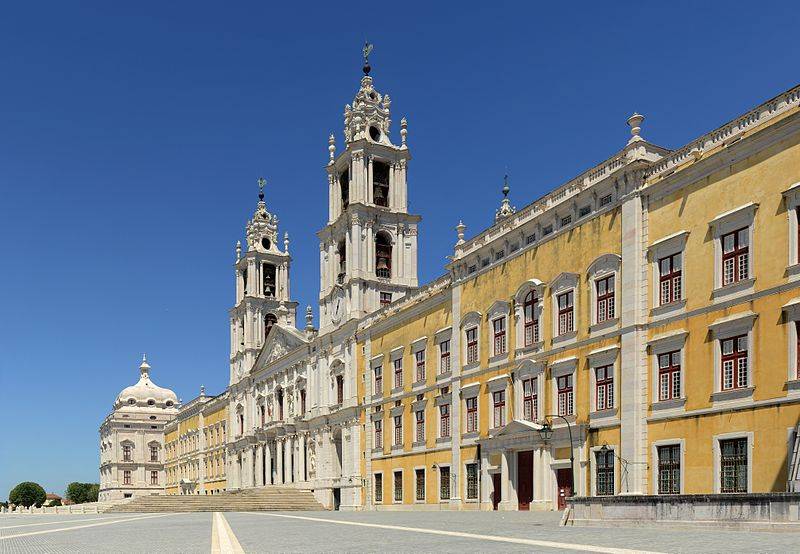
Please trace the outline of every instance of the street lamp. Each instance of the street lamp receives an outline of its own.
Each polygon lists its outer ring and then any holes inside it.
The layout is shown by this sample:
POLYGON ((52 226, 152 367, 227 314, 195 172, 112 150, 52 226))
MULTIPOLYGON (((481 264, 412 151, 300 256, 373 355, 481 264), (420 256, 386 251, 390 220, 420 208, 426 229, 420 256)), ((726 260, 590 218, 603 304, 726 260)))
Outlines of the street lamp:
POLYGON ((572 495, 574 495, 574 491, 576 484, 574 462, 574 451, 571 427, 569 420, 563 416, 556 414, 544 415, 545 420, 539 431, 540 436, 545 443, 552 438, 553 432, 552 423, 547 418, 553 419, 552 418, 557 417, 561 419, 566 423, 569 435, 570 457, 570 466, 572 477, 572 495))

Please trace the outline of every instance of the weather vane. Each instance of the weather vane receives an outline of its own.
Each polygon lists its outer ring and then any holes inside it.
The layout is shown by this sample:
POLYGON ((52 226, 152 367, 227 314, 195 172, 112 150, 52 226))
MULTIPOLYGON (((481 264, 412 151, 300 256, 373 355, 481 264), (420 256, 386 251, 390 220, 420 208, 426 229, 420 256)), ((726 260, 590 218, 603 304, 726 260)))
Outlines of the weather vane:
POLYGON ((263 190, 266 183, 266 181, 263 177, 259 177, 257 183, 258 181, 259 191, 259 198, 262 202, 264 198, 264 194, 263 190))
POLYGON ((369 56, 373 49, 373 45, 366 40, 363 49, 364 64, 363 68, 364 74, 367 75, 370 73, 371 67, 369 63, 369 56))

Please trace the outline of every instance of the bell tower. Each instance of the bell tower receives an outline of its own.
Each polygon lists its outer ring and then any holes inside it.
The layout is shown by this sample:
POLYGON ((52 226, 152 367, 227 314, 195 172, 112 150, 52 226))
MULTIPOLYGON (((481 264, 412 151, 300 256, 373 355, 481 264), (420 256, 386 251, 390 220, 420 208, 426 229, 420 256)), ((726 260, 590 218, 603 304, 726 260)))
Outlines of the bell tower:
POLYGON ((368 58, 371 44, 364 48, 364 67, 359 89, 352 104, 346 105, 344 113, 344 151, 337 156, 334 135, 329 138, 329 161, 327 167, 329 191, 329 216, 327 225, 317 233, 320 240, 320 332, 335 328, 353 318, 360 318, 392 302, 418 286, 417 269, 417 226, 421 218, 408 213, 407 166, 411 158, 407 143, 407 123, 404 117, 400 124, 400 145, 394 144, 391 139, 390 98, 374 89, 368 58))
POLYGON ((241 242, 237 242, 236 249, 235 275, 236 289, 235 305, 230 311, 231 340, 230 373, 230 384, 235 382, 251 369, 273 326, 277 324, 295 327, 297 302, 291 301, 289 270, 291 260, 288 233, 283 236, 283 250, 279 248, 278 218, 266 210, 263 189, 266 183, 263 178, 259 178, 259 200, 253 217, 247 222, 246 229, 247 250, 243 253, 241 242))

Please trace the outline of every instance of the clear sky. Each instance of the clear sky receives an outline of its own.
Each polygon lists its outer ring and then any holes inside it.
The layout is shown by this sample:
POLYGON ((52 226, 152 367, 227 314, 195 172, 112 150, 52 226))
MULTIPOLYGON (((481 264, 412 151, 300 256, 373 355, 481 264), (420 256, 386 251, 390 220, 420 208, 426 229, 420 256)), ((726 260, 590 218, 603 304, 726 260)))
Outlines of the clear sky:
POLYGON ((291 236, 293 297, 316 308, 319 275, 316 231, 325 223, 327 136, 333 131, 341 149, 343 109, 358 89, 364 38, 376 44, 371 58, 376 89, 391 94, 395 141, 401 116, 409 120, 410 210, 423 216, 420 232, 420 281, 439 276, 455 241, 454 225, 463 217, 469 236, 488 225, 500 200, 503 174, 509 171, 512 203, 520 207, 618 151, 629 137, 625 119, 635 110, 646 115, 641 135, 659 145, 676 148, 798 83, 798 10, 789 2, 585 2, 484 2, 472 10, 467 3, 411 2, 343 3, 261 2, 28 2, 6 3, 0 22, 0 404, 3 422, 0 443, 0 500, 20 480, 36 480, 49 491, 62 492, 69 481, 98 481, 98 427, 119 391, 137 380, 141 352, 147 351, 155 383, 174 389, 185 402, 196 395, 202 383, 211 394, 221 392, 227 383, 229 344, 227 311, 234 300, 234 246, 257 202, 256 179, 267 178, 266 201, 291 236))

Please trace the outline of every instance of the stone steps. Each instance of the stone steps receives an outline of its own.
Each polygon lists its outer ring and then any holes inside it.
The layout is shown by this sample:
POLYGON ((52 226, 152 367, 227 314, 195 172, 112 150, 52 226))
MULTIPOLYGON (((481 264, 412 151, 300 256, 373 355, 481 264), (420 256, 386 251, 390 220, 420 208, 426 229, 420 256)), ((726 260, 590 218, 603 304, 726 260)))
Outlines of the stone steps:
POLYGON ((266 511, 294 511, 321 510, 325 509, 315 498, 311 490, 283 487, 271 487, 266 487, 241 491, 227 492, 215 495, 173 495, 147 496, 136 498, 124 504, 113 506, 107 509, 106 513, 157 513, 161 512, 266 511))

